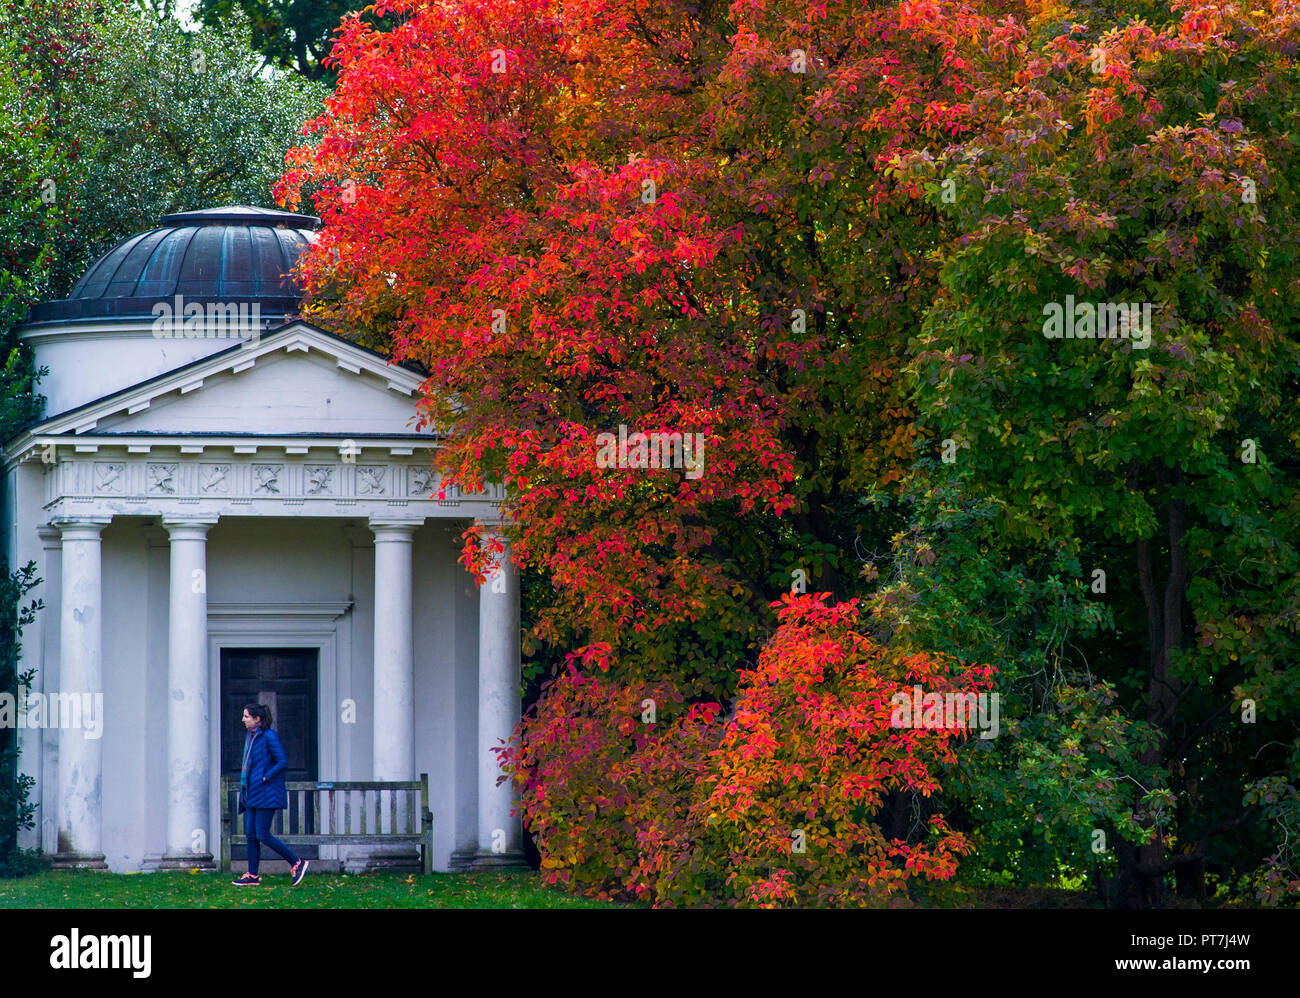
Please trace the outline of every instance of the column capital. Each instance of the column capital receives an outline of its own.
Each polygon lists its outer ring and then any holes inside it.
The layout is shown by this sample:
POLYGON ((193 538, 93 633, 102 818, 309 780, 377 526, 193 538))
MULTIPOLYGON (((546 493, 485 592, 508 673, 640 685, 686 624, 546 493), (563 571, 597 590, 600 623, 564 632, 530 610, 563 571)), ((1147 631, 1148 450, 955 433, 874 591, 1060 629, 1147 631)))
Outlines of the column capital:
POLYGON ((49 524, 38 526, 37 532, 42 542, 43 547, 47 550, 57 549, 61 539, 61 529, 49 524))
POLYGON ((369 530, 374 534, 376 543, 385 542, 412 542, 415 531, 423 525, 423 521, 395 520, 385 520, 371 519, 368 523, 369 530))
POLYGON ((86 539, 98 539, 104 527, 110 523, 112 517, 103 517, 86 516, 82 517, 62 517, 51 521, 50 525, 60 532, 63 538, 86 539))
POLYGON ((161 519, 161 526, 166 529, 170 540, 201 540, 205 539, 209 530, 216 526, 218 519, 190 518, 166 516, 161 519))

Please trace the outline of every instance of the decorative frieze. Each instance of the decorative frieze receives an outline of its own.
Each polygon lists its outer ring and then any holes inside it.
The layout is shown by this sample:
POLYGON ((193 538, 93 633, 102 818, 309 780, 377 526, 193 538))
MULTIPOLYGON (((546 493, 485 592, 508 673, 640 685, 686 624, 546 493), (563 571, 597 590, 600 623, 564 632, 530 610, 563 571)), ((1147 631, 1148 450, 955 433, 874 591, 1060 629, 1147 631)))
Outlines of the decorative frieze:
POLYGON ((280 479, 283 469, 283 465, 277 464, 253 464, 253 471, 254 479, 252 492, 256 496, 278 495, 282 494, 280 479))
POLYGON ((200 488, 203 495, 208 496, 224 496, 230 494, 230 484, 231 464, 201 464, 200 469, 200 488))
POLYGON ((147 490, 149 495, 173 496, 177 495, 177 486, 176 475, 178 467, 178 463, 157 463, 151 462, 147 464, 148 482, 147 490))
POLYGON ((98 494, 120 495, 124 493, 124 482, 123 477, 125 466, 119 463, 98 462, 95 466, 95 489, 98 494))
POLYGON ((383 466, 356 466, 356 494, 360 497, 372 496, 376 497, 385 495, 385 481, 387 468, 383 466))
POLYGON ((282 505, 321 516, 329 511, 409 503, 413 508, 427 504, 427 516, 484 515, 450 512, 458 506, 483 507, 489 517, 500 500, 500 490, 494 487, 482 494, 468 494, 453 485, 446 488, 441 501, 442 479, 422 456, 361 464, 346 460, 269 460, 264 447, 260 457, 236 455, 233 460, 212 460, 212 447, 207 448, 208 460, 198 454, 168 459, 154 447, 142 453, 111 453, 101 446, 97 453, 83 457, 62 451, 56 460, 46 464, 46 504, 101 502, 109 511, 126 512, 126 504, 136 507, 170 503, 200 504, 218 511, 226 506, 282 505))

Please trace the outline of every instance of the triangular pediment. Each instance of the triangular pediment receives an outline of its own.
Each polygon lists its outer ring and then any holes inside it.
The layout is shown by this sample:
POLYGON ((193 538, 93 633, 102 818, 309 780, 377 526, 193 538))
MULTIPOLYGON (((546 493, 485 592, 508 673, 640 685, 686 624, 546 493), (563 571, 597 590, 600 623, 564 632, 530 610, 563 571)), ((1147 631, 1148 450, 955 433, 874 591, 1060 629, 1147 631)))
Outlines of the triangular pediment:
POLYGON ((272 434, 277 435, 403 436, 419 432, 433 438, 432 430, 417 431, 415 421, 420 375, 304 322, 296 322, 263 336, 256 342, 249 341, 52 418, 31 430, 43 436, 74 435, 272 434))

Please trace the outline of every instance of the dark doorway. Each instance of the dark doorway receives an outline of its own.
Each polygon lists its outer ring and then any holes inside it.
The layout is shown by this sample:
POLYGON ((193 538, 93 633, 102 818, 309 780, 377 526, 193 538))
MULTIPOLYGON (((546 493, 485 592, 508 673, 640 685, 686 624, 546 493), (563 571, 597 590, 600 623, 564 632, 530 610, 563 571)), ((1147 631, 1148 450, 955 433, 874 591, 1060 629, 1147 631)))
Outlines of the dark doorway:
MULTIPOLYGON (((246 732, 240 720, 245 703, 261 703, 270 707, 274 728, 282 742, 288 761, 286 781, 317 781, 318 774, 318 650, 297 648, 226 648, 221 650, 221 775, 231 777, 238 783, 246 732)), ((305 813, 305 826, 299 829, 297 812, 291 806, 288 827, 283 827, 284 814, 277 816, 272 834, 314 833, 313 814, 305 813)), ((304 858, 317 859, 316 849, 307 847, 294 848, 304 858)), ((234 846, 231 859, 246 860, 246 847, 234 846)), ((263 861, 279 859, 264 849, 263 861)), ((244 832, 240 818, 239 833, 244 832)))

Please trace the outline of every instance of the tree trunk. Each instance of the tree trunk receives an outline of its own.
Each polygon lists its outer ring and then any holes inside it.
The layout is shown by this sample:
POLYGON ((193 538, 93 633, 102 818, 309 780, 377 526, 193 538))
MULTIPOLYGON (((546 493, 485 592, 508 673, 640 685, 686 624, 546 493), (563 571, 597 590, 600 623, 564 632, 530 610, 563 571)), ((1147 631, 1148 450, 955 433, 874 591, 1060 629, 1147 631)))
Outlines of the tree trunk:
MULTIPOLYGON (((1170 666, 1170 653, 1182 648, 1183 640, 1183 604, 1188 580, 1183 542, 1186 529, 1184 501, 1170 493, 1167 506, 1168 550, 1168 571, 1162 591, 1158 591, 1151 541, 1143 537, 1136 542, 1138 578, 1147 612, 1150 655, 1147 688, 1147 721, 1158 730, 1159 738, 1140 756, 1143 764, 1168 768, 1167 750, 1177 705, 1182 689, 1170 666)), ((1135 847, 1128 859, 1120 852, 1120 903, 1122 907, 1152 907, 1161 903, 1163 874, 1170 869, 1162 836, 1158 834, 1151 842, 1135 847)), ((1158 466, 1155 479, 1163 491, 1171 492, 1182 484, 1182 470, 1176 467, 1170 475, 1158 466)), ((1148 828, 1152 827, 1153 817, 1139 813, 1139 823, 1148 828)))
POLYGON ((1175 875, 1176 891, 1178 896, 1203 900, 1206 896, 1205 866, 1203 858, 1197 858, 1185 863, 1175 866, 1175 875))

